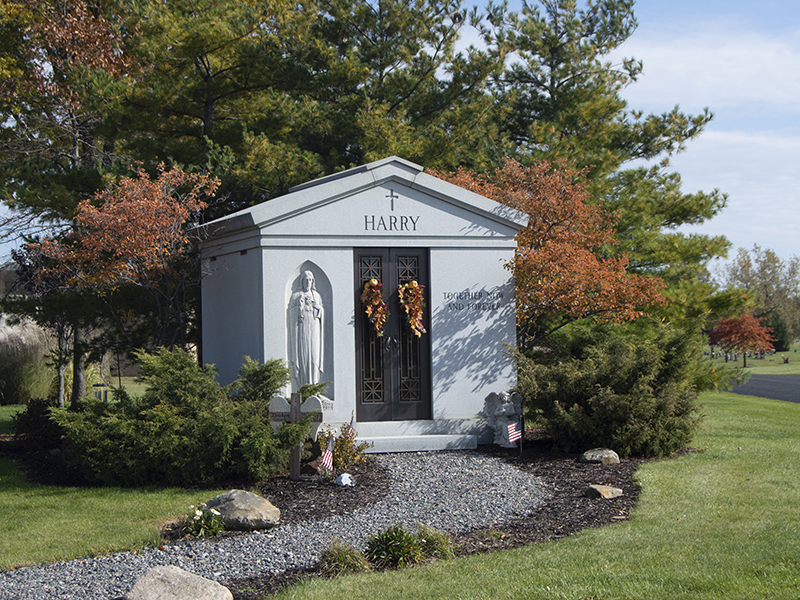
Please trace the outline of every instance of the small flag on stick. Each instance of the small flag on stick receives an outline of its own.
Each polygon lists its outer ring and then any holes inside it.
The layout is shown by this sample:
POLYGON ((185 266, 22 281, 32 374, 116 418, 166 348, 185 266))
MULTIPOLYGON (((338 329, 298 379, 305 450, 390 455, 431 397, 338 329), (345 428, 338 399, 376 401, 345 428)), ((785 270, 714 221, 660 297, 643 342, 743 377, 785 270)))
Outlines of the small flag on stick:
POLYGON ((323 452, 320 463, 326 470, 331 471, 333 470, 332 466, 333 460, 333 438, 332 436, 325 451, 323 452))
POLYGON ((508 432, 509 442, 513 443, 521 439, 522 435, 521 430, 517 429, 517 423, 512 423, 508 425, 508 432))

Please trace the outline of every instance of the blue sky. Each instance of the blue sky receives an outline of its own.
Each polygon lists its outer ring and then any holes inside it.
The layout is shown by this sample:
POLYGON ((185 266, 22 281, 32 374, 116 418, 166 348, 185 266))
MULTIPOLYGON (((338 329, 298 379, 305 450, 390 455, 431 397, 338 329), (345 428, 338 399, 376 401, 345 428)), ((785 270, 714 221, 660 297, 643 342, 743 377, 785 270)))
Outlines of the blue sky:
POLYGON ((687 150, 673 158, 670 165, 682 175, 685 192, 718 188, 730 196, 724 212, 704 225, 685 230, 724 235, 734 244, 730 256, 734 255, 737 247, 751 248, 755 244, 771 249, 784 258, 800 254, 800 78, 800 3, 795 0, 637 0, 634 10, 639 26, 631 38, 620 48, 618 56, 634 57, 644 62, 643 76, 623 92, 631 107, 648 112, 665 112, 678 103, 683 111, 695 114, 707 107, 716 115, 701 137, 687 144, 687 150))

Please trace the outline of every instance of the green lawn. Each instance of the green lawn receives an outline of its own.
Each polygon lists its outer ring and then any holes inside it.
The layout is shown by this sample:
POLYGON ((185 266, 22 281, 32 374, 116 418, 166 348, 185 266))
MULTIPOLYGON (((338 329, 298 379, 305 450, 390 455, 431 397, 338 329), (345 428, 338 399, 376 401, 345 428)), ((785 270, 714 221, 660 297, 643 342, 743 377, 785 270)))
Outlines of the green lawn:
POLYGON ((12 417, 18 412, 24 409, 24 405, 2 405, 0 408, 0 434, 13 434, 12 421, 12 417))
MULTIPOLYGON (((226 490, 83 488, 44 486, 31 483, 22 476, 12 460, 0 457, 0 539, 0 570, 17 566, 99 554, 157 544, 160 539, 161 525, 188 513, 188 505, 201 503, 226 490)), ((10 432, 12 417, 22 406, 2 406, 0 410, 0 432, 10 432)))
POLYGON ((11 460, 0 458, 0 514, 4 515, 0 523, 0 570, 17 566, 99 554, 157 544, 160 539, 160 528, 167 521, 185 515, 190 504, 197 504, 227 490, 201 491, 197 490, 161 489, 77 488, 36 485, 25 480, 11 460))
POLYGON ((800 591, 800 405, 718 392, 702 396, 707 416, 695 446, 702 450, 676 459, 645 463, 637 473, 644 490, 629 522, 584 532, 560 541, 496 553, 448 561, 402 571, 346 577, 331 581, 315 580, 289 590, 280 598, 370 600, 378 596, 385 600, 406 598, 425 599, 580 599, 605 600, 626 599, 671 600, 676 599, 711 600, 798 599, 800 591))

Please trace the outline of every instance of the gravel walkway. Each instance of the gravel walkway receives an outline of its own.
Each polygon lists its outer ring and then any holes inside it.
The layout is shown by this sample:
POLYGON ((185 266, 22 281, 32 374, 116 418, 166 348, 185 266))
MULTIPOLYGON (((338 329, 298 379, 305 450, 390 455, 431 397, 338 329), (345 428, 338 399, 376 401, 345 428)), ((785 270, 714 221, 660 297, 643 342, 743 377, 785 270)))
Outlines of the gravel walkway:
POLYGON ((468 451, 383 455, 376 457, 393 475, 393 483, 385 499, 367 508, 321 521, 282 526, 269 531, 215 540, 175 543, 160 549, 148 547, 136 554, 122 553, 96 558, 81 559, 19 569, 0 573, 0 600, 79 599, 118 599, 131 588, 136 578, 149 568, 161 565, 174 565, 201 576, 220 581, 278 572, 295 567, 307 567, 316 563, 322 553, 334 539, 362 548, 367 537, 395 523, 402 523, 411 529, 418 523, 453 532, 494 525, 529 514, 550 495, 538 479, 495 458, 468 451))

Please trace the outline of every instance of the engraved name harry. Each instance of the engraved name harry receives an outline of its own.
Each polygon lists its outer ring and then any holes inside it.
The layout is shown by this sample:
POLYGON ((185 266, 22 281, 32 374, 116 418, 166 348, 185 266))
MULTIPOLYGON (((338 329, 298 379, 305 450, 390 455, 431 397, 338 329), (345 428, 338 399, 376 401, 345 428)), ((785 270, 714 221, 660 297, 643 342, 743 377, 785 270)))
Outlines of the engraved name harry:
POLYGON ((404 215, 400 216, 392 215, 387 216, 373 215, 365 215, 365 231, 417 231, 417 225, 421 216, 408 216, 404 215))

